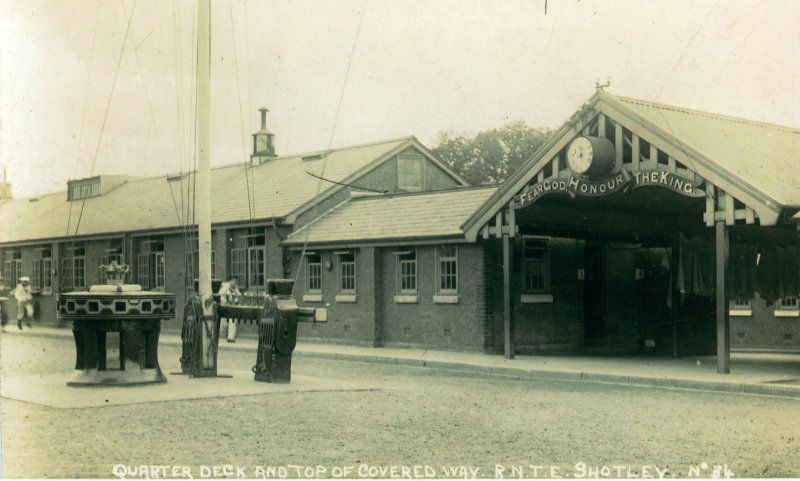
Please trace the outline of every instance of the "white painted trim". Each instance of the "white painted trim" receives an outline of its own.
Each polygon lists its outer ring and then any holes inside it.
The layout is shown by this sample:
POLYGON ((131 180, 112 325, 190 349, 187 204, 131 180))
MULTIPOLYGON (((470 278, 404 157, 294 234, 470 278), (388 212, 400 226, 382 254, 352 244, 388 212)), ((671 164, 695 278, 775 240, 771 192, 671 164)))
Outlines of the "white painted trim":
POLYGON ((752 309, 729 309, 729 315, 735 317, 752 317, 752 309))
POLYGON ((458 304, 460 301, 460 295, 433 295, 433 303, 438 304, 458 304))
POLYGON ((399 304, 418 304, 418 295, 395 295, 394 298, 394 303, 399 304))
POLYGON ((520 302, 524 304, 550 303, 554 303, 552 294, 524 294, 520 296, 520 302))
POLYGON ((304 294, 302 300, 305 302, 323 302, 323 295, 321 294, 304 294))
POLYGON ((335 302, 340 303, 356 303, 357 301, 357 296, 354 294, 337 294, 335 297, 335 302))
POLYGON ((774 314, 775 317, 800 317, 800 310, 796 310, 784 309, 777 308, 779 309, 775 309, 774 314))

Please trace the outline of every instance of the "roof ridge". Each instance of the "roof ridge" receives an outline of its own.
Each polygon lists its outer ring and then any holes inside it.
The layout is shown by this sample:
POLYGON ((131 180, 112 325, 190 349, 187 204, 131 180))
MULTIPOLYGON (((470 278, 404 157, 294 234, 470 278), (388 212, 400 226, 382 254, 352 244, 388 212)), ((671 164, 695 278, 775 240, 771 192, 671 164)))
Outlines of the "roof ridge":
POLYGON ((329 209, 325 211, 320 215, 314 218, 300 228, 289 233, 286 239, 293 237, 302 232, 308 228, 312 225, 320 221, 332 213, 351 201, 356 199, 349 197, 339 203, 335 205, 329 209))
POLYGON ((670 110, 698 116, 748 125, 765 128, 781 130, 793 133, 800 134, 800 128, 796 128, 788 126, 782 125, 723 114, 667 104, 611 94, 605 93, 620 101, 635 104, 666 110, 670 110))
POLYGON ((461 186, 443 189, 432 190, 411 192, 401 192, 381 193, 374 195, 368 195, 350 198, 355 201, 382 199, 393 197, 408 197, 428 195, 453 193, 463 191, 469 191, 493 188, 497 188, 501 184, 487 184, 489 185, 467 186, 461 186))

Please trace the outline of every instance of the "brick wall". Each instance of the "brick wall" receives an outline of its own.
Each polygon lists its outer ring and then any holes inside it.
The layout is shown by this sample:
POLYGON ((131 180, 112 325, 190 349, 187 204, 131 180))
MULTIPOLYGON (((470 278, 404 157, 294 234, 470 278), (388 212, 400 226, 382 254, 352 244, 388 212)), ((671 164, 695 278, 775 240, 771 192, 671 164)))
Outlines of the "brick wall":
POLYGON ((767 306, 765 301, 757 295, 752 301, 752 316, 731 316, 731 342, 732 348, 774 349, 800 350, 800 317, 780 317, 775 315, 778 306, 777 302, 771 306, 767 306))
POLYGON ((486 331, 485 312, 484 283, 478 279, 484 279, 484 262, 482 245, 459 245, 459 302, 455 304, 439 304, 434 302, 433 297, 436 293, 435 246, 417 246, 417 304, 399 304, 394 302, 394 297, 397 292, 396 256, 393 249, 384 249, 382 255, 384 270, 384 302, 381 321, 382 333, 381 344, 389 346, 433 347, 441 349, 475 351, 483 351, 486 331))

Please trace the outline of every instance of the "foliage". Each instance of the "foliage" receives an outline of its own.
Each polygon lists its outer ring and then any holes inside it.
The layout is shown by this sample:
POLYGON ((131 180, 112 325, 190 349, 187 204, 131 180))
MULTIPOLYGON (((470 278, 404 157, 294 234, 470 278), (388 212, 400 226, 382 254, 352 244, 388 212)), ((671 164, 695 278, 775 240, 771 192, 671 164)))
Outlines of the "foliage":
POLYGON ((523 120, 507 124, 501 128, 490 129, 474 135, 452 132, 440 132, 437 137, 437 146, 433 150, 443 161, 460 173, 475 185, 500 183, 532 156, 553 133, 551 129, 530 127, 523 120))

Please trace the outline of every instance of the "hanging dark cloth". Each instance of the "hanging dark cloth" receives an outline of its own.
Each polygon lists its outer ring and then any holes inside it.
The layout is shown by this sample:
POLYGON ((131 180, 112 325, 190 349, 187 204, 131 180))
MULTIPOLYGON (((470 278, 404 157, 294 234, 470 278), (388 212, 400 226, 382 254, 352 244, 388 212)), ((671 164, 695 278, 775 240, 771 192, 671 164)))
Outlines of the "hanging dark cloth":
POLYGON ((730 296, 735 299, 751 300, 754 296, 755 290, 756 267, 758 255, 758 248, 754 245, 742 243, 738 243, 731 246, 730 265, 730 296))
POLYGON ((768 306, 775 302, 779 295, 778 279, 779 275, 777 247, 768 245, 763 245, 759 247, 758 256, 758 262, 756 270, 756 280, 755 291, 759 293, 760 297, 765 300, 768 306))
POLYGON ((714 294, 714 267, 715 259, 714 246, 710 240, 699 238, 688 239, 680 235, 680 259, 681 267, 677 288, 685 293, 699 296, 710 297, 714 294))
POLYGON ((796 246, 779 246, 776 253, 778 269, 778 299, 797 296, 800 289, 797 264, 798 250, 796 246))

